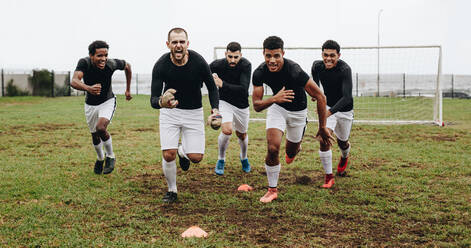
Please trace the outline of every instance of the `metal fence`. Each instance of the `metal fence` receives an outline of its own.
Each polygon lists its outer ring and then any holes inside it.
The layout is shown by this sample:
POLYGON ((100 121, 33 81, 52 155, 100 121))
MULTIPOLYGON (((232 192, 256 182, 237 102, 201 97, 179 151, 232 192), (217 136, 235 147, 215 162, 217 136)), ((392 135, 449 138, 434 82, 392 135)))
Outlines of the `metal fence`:
MULTIPOLYGON (((434 89, 436 79, 434 75, 419 75, 402 73, 404 74, 381 74, 381 92, 380 96, 424 96, 432 94, 434 89)), ((1 76, 2 96, 8 96, 8 85, 14 86, 22 95, 40 95, 38 90, 34 87, 34 77, 35 71, 17 71, 1 69, 1 76)), ((456 98, 471 98, 471 75, 466 75, 444 74, 441 79, 443 97, 456 98)), ((50 85, 43 95, 50 96, 59 96, 84 95, 84 91, 78 91, 70 87, 71 75, 71 71, 49 71, 51 79, 54 83, 50 85)), ((352 74, 353 82, 353 96, 370 96, 376 94, 376 82, 377 75, 373 74, 357 73, 352 74)), ((151 79, 152 75, 148 73, 134 73, 132 78, 131 89, 132 94, 137 95, 151 95, 151 79)), ((116 72, 113 76, 113 90, 115 94, 124 94, 126 86, 126 80, 123 72, 116 72)), ((271 95, 272 93, 269 87, 265 87, 265 95, 271 95)), ((204 95, 208 93, 204 85, 202 91, 204 95)), ((249 93, 252 93, 252 86, 250 86, 249 93)))

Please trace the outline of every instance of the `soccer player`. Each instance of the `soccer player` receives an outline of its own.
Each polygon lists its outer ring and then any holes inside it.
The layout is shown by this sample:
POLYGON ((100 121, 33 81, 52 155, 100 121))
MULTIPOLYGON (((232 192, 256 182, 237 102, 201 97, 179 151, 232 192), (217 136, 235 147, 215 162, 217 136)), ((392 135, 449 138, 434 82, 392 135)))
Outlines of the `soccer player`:
POLYGON ((187 33, 183 28, 174 28, 169 31, 166 44, 170 51, 161 56, 154 66, 152 74, 151 95, 150 102, 152 107, 160 110, 159 121, 160 139, 162 154, 162 167, 168 186, 168 190, 162 200, 167 203, 177 202, 176 165, 175 157, 178 153, 180 166, 184 172, 189 169, 190 162, 199 163, 203 158, 205 147, 205 132, 201 88, 204 82, 208 90, 211 109, 210 119, 219 114, 218 107, 219 98, 217 89, 208 64, 200 54, 188 48, 189 43, 187 33), (180 133, 182 141, 179 145, 180 133))
MULTIPOLYGON (((335 133, 338 145, 342 154, 337 167, 337 175, 346 176, 346 169, 348 162, 348 157, 350 149, 349 137, 353 121, 353 108, 352 85, 352 78, 351 69, 347 63, 340 59, 340 46, 336 41, 328 40, 322 45, 322 56, 323 60, 314 61, 312 67, 312 76, 317 85, 322 84, 327 100, 327 127, 330 133, 335 133)), ((332 172, 332 156, 331 145, 320 142, 320 148, 319 155, 326 174, 323 188, 331 188, 334 184, 334 180, 332 172)))
POLYGON ((103 41, 98 40, 91 43, 88 48, 89 52, 89 56, 79 60, 72 79, 71 85, 74 89, 86 91, 85 108, 85 115, 88 126, 92 136, 92 141, 97 154, 97 159, 95 163, 94 170, 95 174, 109 174, 114 170, 115 162, 115 156, 112 145, 112 139, 107 129, 113 117, 116 106, 116 98, 112 90, 112 76, 115 70, 124 70, 126 77, 126 87, 125 94, 127 102, 132 99, 130 89, 132 73, 130 64, 123 60, 117 59, 108 59, 108 51, 109 47, 107 43, 103 41))
POLYGON ((240 158, 243 171, 248 173, 251 169, 247 156, 248 141, 248 137, 247 133, 249 121, 249 114, 248 91, 251 73, 251 63, 246 59, 242 57, 240 44, 236 42, 232 42, 227 45, 225 54, 225 58, 216 60, 210 64, 210 68, 213 73, 214 80, 219 90, 219 108, 222 119, 221 132, 218 138, 218 160, 215 169, 217 175, 224 175, 225 158, 226 152, 232 132, 233 125, 237 136, 240 147, 240 158))
POLYGON ((330 143, 331 136, 326 127, 326 101, 325 97, 311 78, 302 69, 297 63, 284 57, 283 43, 282 39, 276 36, 269 36, 263 43, 263 53, 265 60, 254 72, 252 82, 254 86, 252 98, 255 111, 259 112, 268 108, 266 120, 266 134, 268 147, 265 161, 265 165, 268 181, 268 191, 259 201, 266 203, 277 198, 277 186, 281 165, 279 159, 279 153, 282 137, 286 128, 286 154, 285 158, 287 164, 291 163, 299 151, 307 122, 307 108, 306 91, 312 98, 317 100, 317 110, 319 118, 319 129, 316 137, 326 143, 330 143), (263 84, 267 84, 272 90, 274 96, 267 98, 263 98, 264 91, 263 84))

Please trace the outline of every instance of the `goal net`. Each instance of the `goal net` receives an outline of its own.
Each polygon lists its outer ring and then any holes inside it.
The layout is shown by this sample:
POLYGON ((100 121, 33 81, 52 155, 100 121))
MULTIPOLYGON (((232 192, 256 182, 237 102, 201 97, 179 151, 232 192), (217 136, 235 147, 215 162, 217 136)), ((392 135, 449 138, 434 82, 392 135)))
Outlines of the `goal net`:
MULTIPOLYGON (((341 47, 341 59, 348 63, 352 70, 352 74, 355 122, 380 123, 390 124, 411 123, 434 123, 442 125, 442 98, 440 82, 441 70, 441 46, 385 46, 381 47, 341 47)), ((297 62, 311 77, 311 67, 314 60, 321 60, 321 47, 285 47, 285 57, 297 62)), ((241 54, 252 63, 252 71, 264 61, 262 47, 244 47, 241 54)), ((317 121, 317 115, 315 111, 315 102, 309 101, 309 121, 317 121)), ((226 47, 214 47, 214 59, 224 58, 226 47)), ((251 115, 251 120, 261 120, 265 119, 265 112, 251 115)), ((266 96, 272 95, 271 88, 264 86, 266 96)), ((252 84, 248 92, 252 93, 252 84)))

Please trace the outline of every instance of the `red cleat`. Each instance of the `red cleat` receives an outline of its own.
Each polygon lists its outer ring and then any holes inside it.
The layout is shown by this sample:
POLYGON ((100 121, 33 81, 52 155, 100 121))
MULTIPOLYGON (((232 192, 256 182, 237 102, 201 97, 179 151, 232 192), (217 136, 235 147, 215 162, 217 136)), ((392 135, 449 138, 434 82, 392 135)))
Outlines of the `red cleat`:
POLYGON ((289 164, 293 162, 295 158, 295 156, 292 158, 288 157, 287 153, 286 155, 285 153, 285 160, 287 164, 289 164))
POLYGON ((276 199, 277 197, 277 188, 269 188, 267 192, 264 196, 260 198, 260 201, 264 203, 268 203, 276 199))
POLYGON ((326 174, 325 179, 325 184, 324 184, 320 187, 325 188, 327 189, 332 188, 332 187, 335 183, 334 178, 332 174, 326 174))
POLYGON ((345 171, 347 167, 348 163, 348 157, 346 158, 341 157, 341 158, 338 164, 337 171, 337 175, 341 176, 345 176, 346 175, 346 171, 345 171))

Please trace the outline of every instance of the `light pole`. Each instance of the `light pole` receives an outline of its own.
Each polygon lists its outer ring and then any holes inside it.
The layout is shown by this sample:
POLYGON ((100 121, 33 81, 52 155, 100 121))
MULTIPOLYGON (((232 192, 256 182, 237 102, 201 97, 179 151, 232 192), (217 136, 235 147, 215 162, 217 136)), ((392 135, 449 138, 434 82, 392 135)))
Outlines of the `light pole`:
POLYGON ((380 96, 379 84, 380 78, 380 17, 383 10, 384 9, 380 9, 378 13, 378 29, 377 36, 378 34, 377 41, 377 78, 377 96, 380 96))

